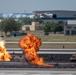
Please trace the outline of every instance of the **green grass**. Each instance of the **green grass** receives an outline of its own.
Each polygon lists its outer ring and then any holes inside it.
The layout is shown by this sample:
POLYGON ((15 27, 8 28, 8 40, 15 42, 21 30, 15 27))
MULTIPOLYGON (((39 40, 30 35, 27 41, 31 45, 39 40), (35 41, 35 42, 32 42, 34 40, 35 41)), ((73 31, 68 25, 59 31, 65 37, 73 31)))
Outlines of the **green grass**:
MULTIPOLYGON (((76 36, 66 36, 63 34, 55 34, 51 33, 47 36, 46 34, 45 36, 43 31, 27 31, 27 34, 31 33, 32 34, 40 38, 42 42, 76 42, 76 36)), ((64 45, 66 49, 70 49, 68 48, 72 49, 76 49, 76 44, 42 44, 40 47, 41 48, 48 48, 53 49, 54 48, 56 49, 59 48, 57 49, 61 48, 59 49, 63 48, 63 45, 64 45)), ((9 37, 4 36, 4 40, 8 42, 15 42, 19 42, 20 40, 23 36, 21 36, 13 37, 15 36, 9 37)), ((20 43, 16 44, 11 44, 13 43, 9 44, 6 44, 6 48, 19 48, 20 47, 19 44, 20 43)))
POLYGON ((65 36, 61 35, 63 36, 57 35, 58 36, 52 35, 48 36, 38 36, 40 37, 42 41, 53 42, 76 42, 76 36, 65 36))
MULTIPOLYGON (((76 36, 70 36, 58 35, 60 34, 56 35, 52 34, 47 36, 41 35, 35 35, 40 38, 42 38, 40 39, 44 42, 76 42, 76 36)), ((17 41, 15 42, 19 41, 21 41, 19 40, 23 37, 22 36, 18 36, 16 37, 5 37, 3 38, 7 41, 14 41, 12 42, 17 41)))
MULTIPOLYGON (((43 31, 26 31, 27 34, 31 33, 32 34, 40 38, 42 38, 40 39, 44 42, 76 42, 76 36, 66 36, 63 34, 55 34, 51 33, 47 36, 46 34, 45 36, 43 31)), ((8 37, 4 36, 4 39, 7 41, 20 41, 20 39, 24 36, 20 36, 14 37, 15 36, 11 37, 8 37)), ((1 35, 1 31, 0 33, 1 35)), ((4 33, 3 32, 3 34, 4 34, 4 33)))
MULTIPOLYGON (((35 33, 31 33, 34 34, 36 36, 42 39, 41 40, 42 42, 76 42, 76 36, 65 36, 63 34, 51 34, 47 36, 44 36, 43 34, 42 35, 38 33, 35 32, 35 33), (35 33, 36 33, 36 34, 35 33)), ((42 44, 40 47, 40 48, 50 48, 51 49, 55 48, 56 49, 58 48, 58 49, 60 48, 61 49, 63 48, 63 45, 65 46, 66 49, 69 49, 70 48, 70 49, 76 49, 76 44, 42 44)), ((19 42, 21 38, 24 36, 17 36, 17 37, 14 37, 14 36, 13 37, 4 37, 5 41, 10 42, 11 40, 12 42, 19 42)), ((13 44, 11 43, 11 44, 6 44, 6 48, 19 48, 20 46, 19 46, 19 43, 18 44, 13 44)))
POLYGON ((4 37, 5 41, 10 42, 11 41, 12 42, 16 42, 21 41, 19 40, 23 37, 19 36, 20 37, 16 36, 18 37, 4 37))

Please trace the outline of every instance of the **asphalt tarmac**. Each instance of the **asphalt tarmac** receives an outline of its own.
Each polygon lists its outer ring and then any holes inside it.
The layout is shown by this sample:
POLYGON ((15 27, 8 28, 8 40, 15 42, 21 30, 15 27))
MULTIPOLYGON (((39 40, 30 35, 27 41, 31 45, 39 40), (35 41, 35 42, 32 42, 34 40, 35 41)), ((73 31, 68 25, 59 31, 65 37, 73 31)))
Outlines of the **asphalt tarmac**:
MULTIPOLYGON (((35 66, 24 68, 17 68, 19 67, 15 68, 17 67, 13 68, 12 67, 10 68, 6 67, 8 68, 0 68, 0 75, 76 75, 76 63, 75 62, 71 62, 69 59, 71 56, 71 54, 66 55, 68 54, 39 54, 40 57, 44 57, 44 62, 54 64, 56 65, 52 67, 35 67, 37 66, 33 67, 35 66)), ((10 61, 9 63, 11 63, 10 61)), ((15 65, 14 63, 13 65, 15 65)))
POLYGON ((6 69, 0 69, 0 75, 76 75, 76 69, 71 70, 73 69, 67 69, 67 70, 63 68, 61 69, 52 69, 54 68, 48 69, 38 69, 30 68, 32 69, 24 68, 26 69, 22 68, 24 69, 19 68, 15 69, 17 68, 10 68, 12 69, 8 68, 9 69, 5 68, 6 69))
MULTIPOLYGON (((70 55, 67 50, 67 53, 69 54, 63 54, 63 51, 62 54, 58 54, 57 52, 57 55, 55 50, 54 49, 55 53, 56 54, 53 53, 52 55, 51 53, 47 54, 46 52, 42 54, 39 54, 39 57, 43 57, 44 58, 44 62, 46 63, 53 64, 55 65, 52 67, 40 67, 32 66, 28 67, 28 66, 23 68, 21 67, 22 68, 16 67, 10 67, 10 69, 8 65, 6 68, 7 63, 5 66, 6 67, 1 68, 3 67, 0 67, 0 75, 76 75, 76 62, 71 62, 70 59, 71 55, 72 56, 71 52, 70 55)), ((13 53, 15 54, 13 55, 17 55, 21 56, 22 54, 13 53)), ((13 66, 15 65, 14 63, 13 66)))

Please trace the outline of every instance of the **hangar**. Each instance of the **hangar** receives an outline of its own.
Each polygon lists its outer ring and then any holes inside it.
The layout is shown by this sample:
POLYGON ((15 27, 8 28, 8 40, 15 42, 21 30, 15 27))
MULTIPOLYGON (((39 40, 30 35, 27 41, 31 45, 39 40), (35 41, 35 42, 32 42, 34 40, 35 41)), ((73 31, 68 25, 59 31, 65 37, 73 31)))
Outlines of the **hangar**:
POLYGON ((76 11, 64 10, 52 10, 48 11, 36 11, 32 12, 34 13, 36 17, 40 17, 44 22, 49 21, 62 21, 71 20, 75 20, 76 18, 76 11))
POLYGON ((56 18, 76 18, 76 11, 63 10, 52 10, 48 11, 36 11, 32 12, 36 15, 40 15, 39 16, 46 13, 47 14, 54 14, 58 17, 56 18))
POLYGON ((40 17, 44 22, 44 23, 48 21, 58 22, 59 21, 63 21, 64 23, 64 35, 76 35, 76 11, 64 10, 51 10, 49 11, 36 11, 32 12, 34 13, 36 17, 40 17))

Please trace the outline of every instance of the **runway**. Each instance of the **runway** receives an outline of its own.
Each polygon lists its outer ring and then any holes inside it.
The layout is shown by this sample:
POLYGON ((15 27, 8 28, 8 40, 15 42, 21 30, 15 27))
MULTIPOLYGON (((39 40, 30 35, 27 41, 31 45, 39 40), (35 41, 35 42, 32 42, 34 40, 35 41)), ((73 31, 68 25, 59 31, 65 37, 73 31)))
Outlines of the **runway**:
MULTIPOLYGON (((76 53, 76 49, 41 49, 37 52, 40 54, 45 54, 43 53, 52 54, 72 54, 76 53)), ((10 53, 14 53, 12 52, 18 53, 22 53, 24 51, 20 48, 7 48, 7 51, 10 53)))
MULTIPOLYGON (((76 44, 76 42, 42 42, 43 44, 47 43, 54 44, 76 44)), ((17 43, 18 44, 20 42, 5 42, 8 43, 17 43)))
POLYGON ((17 68, 6 68, 4 69, 0 69, 0 75, 76 75, 76 69, 71 70, 73 69, 66 69, 68 70, 61 68, 63 69, 56 69, 50 68, 52 69, 38 69, 34 68, 36 69, 30 68, 32 69, 25 68, 27 69, 22 68, 24 69, 20 68, 15 69, 17 68))
MULTIPOLYGON (((65 68, 61 67, 63 68, 0 68, 0 75, 76 75, 76 68, 65 68)), ((72 54, 76 52, 76 49, 69 49, 65 50, 67 49, 58 50, 60 49, 56 50, 52 49, 51 48, 50 53, 54 54, 55 52, 57 54, 58 51, 58 54, 66 54, 64 53, 68 54, 69 51, 69 54, 72 54)), ((16 48, 12 48, 15 50, 13 50, 9 48, 9 49, 6 50, 11 50, 12 51, 16 50, 16 48)), ((42 54, 44 50, 46 54, 46 50, 44 49, 40 51, 42 51, 42 54)), ((19 51, 22 49, 18 48, 17 49, 17 53, 19 49, 19 51)), ((76 43, 76 42, 72 42, 72 43, 76 43)), ((42 43, 47 43, 45 42, 44 42, 42 43)), ((68 43, 70 44, 69 41, 68 43)), ((17 41, 16 43, 18 43, 17 41)), ((51 43, 50 41, 49 43, 51 43)), ((7 43, 8 43, 8 42, 7 41, 7 43)), ((13 43, 13 42, 12 41, 12 43, 13 43)), ((56 42, 55 41, 55 43, 56 43, 56 42)), ((59 41, 59 43, 60 43, 60 42, 59 41)), ((63 43, 64 43, 64 42, 63 41, 63 43)))

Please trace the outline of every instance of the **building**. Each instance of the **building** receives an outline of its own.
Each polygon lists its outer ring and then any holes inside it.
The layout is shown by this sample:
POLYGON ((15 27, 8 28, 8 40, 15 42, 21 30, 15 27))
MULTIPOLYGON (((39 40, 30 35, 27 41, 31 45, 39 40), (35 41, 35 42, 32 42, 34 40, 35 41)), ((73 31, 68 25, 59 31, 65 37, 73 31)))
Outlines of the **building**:
POLYGON ((43 24, 39 24, 39 22, 32 22, 32 25, 23 25, 22 28, 23 31, 28 30, 33 31, 38 30, 42 30, 43 26, 43 24))
POLYGON ((34 11, 35 16, 40 17, 44 22, 44 23, 48 21, 49 21, 52 22, 50 21, 54 22, 63 21, 64 23, 64 35, 76 35, 76 11, 62 10, 51 10, 49 11, 34 11))
POLYGON ((36 17, 40 17, 44 22, 49 21, 56 21, 54 22, 59 21, 64 21, 64 22, 68 20, 75 20, 76 18, 76 11, 62 10, 51 10, 47 11, 36 11, 32 12, 34 13, 36 17))
POLYGON ((76 20, 67 20, 64 26, 64 34, 67 35, 76 35, 76 20))

